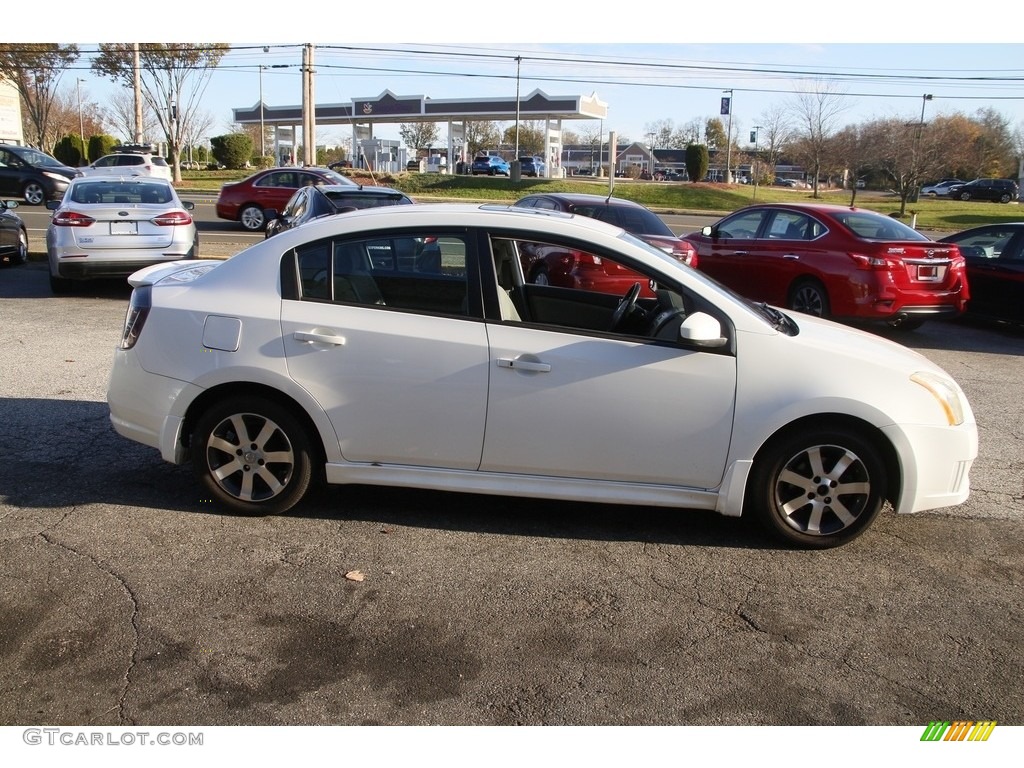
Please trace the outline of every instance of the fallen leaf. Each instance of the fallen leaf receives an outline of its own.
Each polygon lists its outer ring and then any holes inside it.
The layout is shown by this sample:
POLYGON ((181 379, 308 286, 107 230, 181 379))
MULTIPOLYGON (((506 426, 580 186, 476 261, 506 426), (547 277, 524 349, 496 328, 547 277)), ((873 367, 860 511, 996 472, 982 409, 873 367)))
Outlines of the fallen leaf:
POLYGON ((364 581, 365 576, 362 572, 357 570, 353 570, 346 573, 345 578, 352 581, 360 582, 364 581))

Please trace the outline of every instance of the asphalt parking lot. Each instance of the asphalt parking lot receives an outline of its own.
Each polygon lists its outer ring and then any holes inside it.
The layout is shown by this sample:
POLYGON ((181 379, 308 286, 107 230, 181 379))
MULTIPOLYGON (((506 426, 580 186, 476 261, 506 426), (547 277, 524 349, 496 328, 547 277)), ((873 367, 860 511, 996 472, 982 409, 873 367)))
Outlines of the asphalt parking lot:
POLYGON ((933 323, 897 338, 945 367, 965 388, 980 424, 981 453, 972 473, 973 495, 960 507, 912 516, 884 513, 864 536, 844 548, 819 553, 780 549, 751 525, 702 513, 357 487, 329 489, 287 516, 252 519, 225 514, 203 499, 189 469, 165 464, 154 451, 120 438, 111 429, 104 400, 107 373, 130 293, 122 286, 102 283, 65 298, 50 295, 43 263, 0 271, 0 714, 2 725, 360 725, 614 725, 927 725, 930 720, 992 720, 1024 725, 1024 632, 1020 604, 1024 575, 1024 398, 1024 331, 971 323, 933 323))

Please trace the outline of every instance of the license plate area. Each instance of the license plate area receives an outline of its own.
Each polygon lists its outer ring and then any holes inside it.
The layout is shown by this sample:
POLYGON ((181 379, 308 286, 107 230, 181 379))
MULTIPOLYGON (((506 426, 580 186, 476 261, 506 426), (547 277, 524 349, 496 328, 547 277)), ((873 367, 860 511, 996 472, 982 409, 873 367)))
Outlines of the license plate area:
POLYGON ((137 235, 137 222, 131 221, 115 221, 110 223, 110 235, 137 235))
POLYGON ((922 265, 916 265, 916 276, 918 281, 925 282, 939 282, 944 279, 946 271, 946 265, 932 264, 922 265))

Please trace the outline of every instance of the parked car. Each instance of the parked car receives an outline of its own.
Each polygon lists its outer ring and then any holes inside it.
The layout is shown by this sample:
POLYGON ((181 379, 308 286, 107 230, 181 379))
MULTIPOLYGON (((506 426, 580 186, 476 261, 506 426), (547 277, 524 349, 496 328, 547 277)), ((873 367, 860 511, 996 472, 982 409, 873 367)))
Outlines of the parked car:
POLYGON ((57 294, 68 292, 77 280, 126 276, 146 266, 185 259, 197 259, 199 247, 198 232, 190 211, 194 209, 194 203, 180 200, 169 180, 153 177, 86 177, 74 178, 62 201, 48 201, 47 208, 54 211, 46 233, 51 289, 57 294))
POLYGON ((391 188, 348 184, 303 187, 296 191, 280 213, 273 209, 264 210, 267 220, 265 235, 269 237, 323 216, 335 215, 358 209, 383 206, 412 204, 413 200, 400 191, 391 188))
POLYGON ((522 156, 518 158, 520 163, 521 175, 527 177, 544 177, 546 174, 546 164, 540 157, 532 156, 522 156))
POLYGON ((255 232, 262 231, 267 223, 265 209, 282 210, 296 190, 305 186, 322 184, 355 186, 355 183, 333 170, 322 168, 277 167, 260 171, 239 182, 224 184, 221 189, 215 207, 218 218, 239 222, 247 230, 255 232))
POLYGON ((887 501, 903 514, 957 504, 969 497, 969 470, 977 454, 978 428, 965 395, 949 374, 920 355, 871 334, 753 304, 623 232, 600 221, 490 205, 438 204, 376 208, 323 218, 252 246, 228 260, 158 265, 138 272, 106 393, 113 426, 121 435, 156 449, 170 463, 192 462, 206 499, 243 514, 281 513, 300 503, 315 480, 620 504, 640 504, 754 515, 770 531, 793 545, 820 548, 843 544, 865 531, 887 501), (640 299, 638 284, 621 296, 524 283, 515 251, 520 242, 541 242, 588 251, 618 261, 660 287, 657 299, 640 299), (441 272, 417 271, 385 256, 403 242, 413 247, 428 241, 441 251, 441 272))
MULTIPOLYGON (((624 199, 591 194, 539 193, 525 196, 515 203, 515 207, 570 213, 597 219, 621 228, 671 256, 681 263, 694 267, 698 263, 695 248, 687 241, 677 236, 656 214, 640 204, 624 199)), ((635 277, 630 270, 610 260, 597 258, 596 264, 590 255, 578 249, 567 252, 554 246, 521 249, 522 268, 529 282, 569 287, 588 287, 593 290, 603 290, 620 294, 635 277)), ((644 296, 654 295, 652 289, 644 285, 642 292, 644 296)))
POLYGON ((953 187, 967 183, 958 179, 943 179, 933 184, 929 184, 922 187, 920 191, 920 196, 935 197, 944 197, 948 196, 950 191, 953 187))
POLYGON ((966 201, 973 200, 995 201, 1005 203, 1017 200, 1019 196, 1019 189, 1016 182, 1008 179, 976 179, 964 184, 951 187, 948 194, 950 198, 966 201))
POLYGON ((774 186, 782 187, 795 188, 799 187, 800 185, 797 181, 793 179, 781 178, 776 178, 774 181, 774 186))
POLYGON ((702 231, 685 237, 697 248, 699 269, 748 298, 816 315, 847 320, 878 321, 909 330, 931 318, 956 316, 964 310, 969 296, 964 260, 955 245, 939 244, 893 218, 863 209, 823 204, 764 204, 745 207, 702 231))
POLYGON ((77 169, 64 165, 50 155, 32 148, 5 144, 0 144, 0 196, 7 197, 18 196, 30 205, 39 205, 49 200, 59 199, 66 191, 71 179, 81 175, 77 169))
POLYGON ((967 314, 1016 323, 1024 323, 1024 222, 1007 222, 976 227, 942 238, 938 242, 956 245, 965 259, 971 294, 967 307, 967 314))
POLYGON ((88 176, 108 175, 120 176, 159 177, 172 182, 172 172, 165 159, 151 153, 135 152, 117 152, 102 157, 91 164, 80 169, 82 174, 88 176))
POLYGON ((23 219, 13 211, 20 205, 17 201, 9 200, 0 200, 0 265, 23 264, 27 262, 29 249, 27 231, 23 219))
POLYGON ((489 155, 476 157, 473 161, 471 168, 472 175, 479 175, 483 174, 492 175, 499 175, 510 176, 510 166, 508 162, 497 156, 489 155))

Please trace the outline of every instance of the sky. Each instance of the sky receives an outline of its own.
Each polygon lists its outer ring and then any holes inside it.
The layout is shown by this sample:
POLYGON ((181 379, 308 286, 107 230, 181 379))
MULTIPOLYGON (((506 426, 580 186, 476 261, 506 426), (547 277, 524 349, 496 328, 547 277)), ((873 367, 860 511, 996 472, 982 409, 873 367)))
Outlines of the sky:
MULTIPOLYGON (((337 4, 313 1, 310 16, 336 20, 296 40, 294 18, 279 26, 262 21, 279 15, 280 4, 261 3, 241 21, 227 10, 209 10, 212 21, 198 28, 193 20, 161 22, 168 41, 225 41, 233 45, 203 93, 202 106, 212 117, 210 136, 231 131, 233 108, 251 108, 260 100, 259 64, 279 66, 262 71, 262 93, 268 107, 301 104, 301 43, 316 44, 316 102, 321 105, 377 96, 387 89, 396 95, 450 98, 515 96, 517 84, 515 56, 521 56, 518 85, 521 96, 538 89, 552 96, 595 95, 609 106, 602 129, 642 142, 655 123, 670 119, 675 126, 720 115, 720 98, 731 88, 733 132, 744 142, 772 106, 792 104, 797 92, 827 85, 842 94, 840 124, 901 116, 911 121, 946 114, 992 108, 1006 116, 1012 128, 1024 128, 1024 44, 1014 41, 1024 15, 1020 5, 1001 0, 985 3, 983 14, 965 14, 962 4, 942 12, 936 3, 860 1, 855 4, 826 6, 818 2, 733 0, 728 15, 703 15, 704 30, 690 28, 692 14, 683 3, 654 0, 633 13, 620 5, 612 16, 593 6, 583 11, 521 1, 513 23, 490 10, 474 21, 456 13, 449 24, 440 15, 398 2, 393 13, 366 13, 364 23, 351 23, 358 10, 337 14, 337 4), (220 13, 231 16, 230 23, 216 24, 220 13)), ((77 43, 86 55, 65 77, 62 88, 73 90, 80 76, 83 101, 102 104, 117 86, 89 71, 88 58, 97 45, 86 40, 112 41, 110 24, 77 20, 49 37, 77 43)), ((318 143, 343 143, 351 133, 341 126, 318 126, 318 143)), ((398 138, 398 125, 378 125, 374 133, 381 138, 398 138)), ((566 130, 585 130, 583 122, 565 121, 566 130)))

